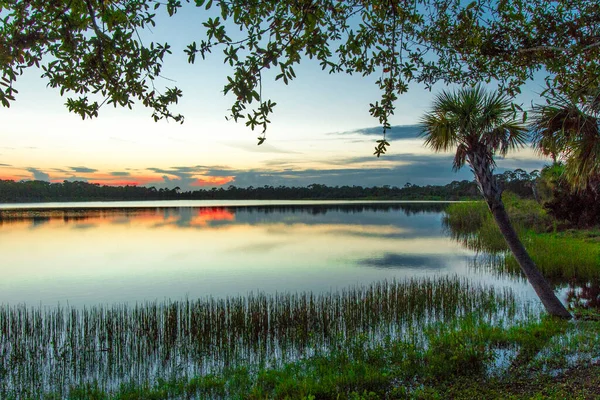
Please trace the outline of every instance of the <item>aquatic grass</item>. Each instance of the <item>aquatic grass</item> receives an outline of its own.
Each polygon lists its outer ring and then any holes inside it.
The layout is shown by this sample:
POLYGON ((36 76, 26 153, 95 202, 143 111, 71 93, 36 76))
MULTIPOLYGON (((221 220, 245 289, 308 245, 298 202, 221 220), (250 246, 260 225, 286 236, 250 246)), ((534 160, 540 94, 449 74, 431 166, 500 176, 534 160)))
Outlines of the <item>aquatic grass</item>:
MULTIPOLYGON (((530 231, 523 234, 523 243, 533 259, 547 278, 554 282, 567 282, 574 279, 581 281, 597 280, 600 276, 600 244, 578 238, 552 233, 539 234, 530 231)), ((507 271, 514 272, 519 270, 518 262, 510 255, 505 258, 507 271)))
POLYGON ((598 339, 598 322, 575 323, 544 317, 533 316, 510 327, 486 322, 472 314, 452 320, 449 324, 433 323, 426 325, 420 338, 388 338, 372 345, 367 337, 360 336, 343 347, 334 347, 328 352, 270 367, 249 368, 245 366, 228 368, 218 373, 199 376, 175 378, 142 385, 126 384, 109 394, 93 383, 72 388, 69 399, 87 399, 91 398, 120 400, 129 399, 310 399, 457 398, 452 393, 458 384, 462 386, 470 382, 464 389, 468 395, 458 398, 472 398, 484 389, 496 392, 494 398, 506 397, 507 389, 518 381, 527 380, 532 383, 547 376, 556 376, 554 366, 559 359, 565 361, 564 368, 589 366, 589 358, 568 357, 574 351, 584 350, 596 355, 600 354, 598 339), (497 362, 494 349, 510 349, 513 363, 499 374, 490 375, 489 369, 497 362), (562 352, 555 343, 578 343, 562 352))
POLYGON ((481 201, 471 201, 469 202, 460 202, 450 204, 445 210, 443 220, 445 225, 451 227, 452 231, 466 234, 477 232, 486 219, 490 217, 490 212, 485 202, 481 201))
MULTIPOLYGON (((597 240, 597 231, 559 232, 546 230, 555 228, 555 222, 545 212, 539 204, 531 200, 523 200, 511 194, 505 194, 503 197, 512 222, 529 254, 545 276, 555 284, 565 285, 572 281, 587 282, 600 279, 600 246, 597 240)), ((508 249, 505 241, 484 202, 453 203, 445 210, 444 223, 452 238, 472 250, 491 254, 481 264, 502 275, 507 275, 515 277, 522 277, 522 273, 518 264, 508 249)))
MULTIPOLYGON (((503 202, 510 218, 511 222, 517 231, 523 230, 532 230, 536 232, 545 232, 552 230, 556 227, 556 222, 544 209, 540 204, 533 200, 519 198, 516 194, 505 192, 502 197, 503 202)), ((470 202, 451 203, 445 210, 443 221, 446 226, 450 228, 452 232, 461 234, 478 233, 480 229, 486 225, 495 225, 491 214, 485 201, 470 201, 470 202)))
POLYGON ((491 323, 524 319, 528 309, 518 307, 514 294, 508 289, 499 289, 455 277, 434 278, 387 281, 320 294, 308 292, 269 295, 260 293, 220 299, 210 298, 194 300, 155 302, 131 305, 96 306, 87 308, 61 307, 48 308, 0 305, 0 398, 37 398, 44 393, 54 393, 60 398, 67 396, 71 387, 86 385, 97 387, 103 392, 115 392, 124 384, 153 385, 162 380, 178 380, 215 374, 233 367, 248 366, 271 367, 325 353, 358 340, 364 345, 373 347, 387 338, 417 338, 422 327, 435 322, 448 322, 471 314, 491 323))

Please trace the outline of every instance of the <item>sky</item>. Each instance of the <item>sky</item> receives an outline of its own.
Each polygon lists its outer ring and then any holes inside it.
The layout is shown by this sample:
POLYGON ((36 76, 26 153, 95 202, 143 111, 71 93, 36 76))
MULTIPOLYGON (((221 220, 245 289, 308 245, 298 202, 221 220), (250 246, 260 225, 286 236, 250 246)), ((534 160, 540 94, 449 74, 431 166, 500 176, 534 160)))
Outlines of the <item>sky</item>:
MULTIPOLYGON (((239 187, 272 185, 305 186, 314 183, 331 185, 390 186, 441 184, 473 178, 468 166, 457 172, 452 171, 452 154, 435 154, 424 147, 416 124, 429 106, 435 94, 446 87, 437 84, 431 93, 415 83, 396 103, 388 153, 380 158, 373 156, 375 141, 381 138, 381 126, 368 114, 369 104, 381 98, 374 77, 331 75, 322 71, 317 63, 305 59, 295 70, 298 78, 287 85, 269 80, 263 84, 263 94, 277 103, 264 145, 257 146, 258 132, 225 118, 234 99, 223 95, 223 86, 230 71, 218 51, 190 66, 183 50, 188 43, 202 40, 203 33, 198 27, 202 12, 192 8, 171 18, 159 18, 156 28, 144 33, 143 39, 171 43, 174 53, 166 60, 163 74, 167 85, 175 85, 183 90, 183 98, 175 109, 186 117, 184 124, 152 120, 150 110, 138 105, 132 110, 102 106, 99 118, 82 120, 79 116, 68 112, 58 90, 47 87, 39 69, 30 69, 17 81, 18 99, 8 108, 0 108, 0 179, 51 181, 77 180, 110 185, 141 185, 189 190, 234 185, 239 187)), ((527 170, 539 169, 549 161, 541 159, 530 149, 524 149, 498 161, 498 170, 521 168, 527 170)), ((541 89, 541 84, 533 82, 518 101, 528 104, 541 89)))

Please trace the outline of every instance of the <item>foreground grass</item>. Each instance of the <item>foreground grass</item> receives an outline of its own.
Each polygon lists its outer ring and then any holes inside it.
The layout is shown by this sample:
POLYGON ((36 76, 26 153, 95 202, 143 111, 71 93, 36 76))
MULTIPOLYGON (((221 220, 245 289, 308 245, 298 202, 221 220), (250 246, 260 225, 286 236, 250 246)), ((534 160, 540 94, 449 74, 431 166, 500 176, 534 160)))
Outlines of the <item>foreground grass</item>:
MULTIPOLYGON (((0 305, 0 398, 41 398, 48 393, 55 393, 52 398, 63 398, 71 395, 71 388, 90 383, 100 394, 125 385, 140 386, 166 380, 180 382, 194 376, 211 377, 189 385, 213 385, 213 380, 221 383, 220 372, 231 370, 232 366, 245 367, 254 377, 258 368, 284 365, 316 355, 338 357, 337 349, 376 349, 384 343, 399 338, 417 350, 430 342, 421 342, 426 328, 432 324, 453 324, 467 315, 481 323, 497 326, 528 318, 532 310, 526 305, 520 304, 509 288, 497 288, 455 277, 438 277, 379 282, 321 294, 303 293, 259 294, 218 299, 211 298, 194 300, 157 302, 132 305, 95 306, 90 308, 49 308, 0 305)), ((241 382, 250 381, 250 375, 245 378, 237 371, 234 375, 241 382)), ((226 386, 245 387, 240 382, 226 386)))
MULTIPOLYGON (((101 400, 168 399, 373 399, 515 398, 557 398, 596 398, 600 393, 600 366, 594 364, 600 356, 599 321, 568 322, 546 318, 526 322, 507 328, 484 323, 476 318, 468 316, 449 324, 432 324, 426 330, 422 340, 388 340, 377 346, 368 347, 366 338, 359 338, 344 348, 334 349, 329 355, 317 355, 301 361, 285 364, 276 368, 246 368, 228 369, 219 374, 157 382, 151 386, 123 385, 111 395, 93 385, 72 387, 68 398, 72 400, 95 399, 101 400)), ((59 399, 49 394, 44 399, 59 399)))

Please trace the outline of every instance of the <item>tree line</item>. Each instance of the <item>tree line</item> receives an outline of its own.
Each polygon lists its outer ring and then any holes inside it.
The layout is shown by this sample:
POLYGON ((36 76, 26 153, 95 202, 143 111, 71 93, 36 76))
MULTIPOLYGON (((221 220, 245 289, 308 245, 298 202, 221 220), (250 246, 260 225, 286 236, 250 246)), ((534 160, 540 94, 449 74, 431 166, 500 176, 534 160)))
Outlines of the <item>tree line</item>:
MULTIPOLYGON (((286 186, 238 187, 232 185, 225 187, 184 191, 177 187, 169 189, 128 185, 124 186, 111 186, 81 181, 67 181, 56 183, 36 180, 26 181, 0 180, 0 203, 54 202, 89 201, 124 201, 163 200, 237 200, 254 199, 258 200, 345 199, 366 199, 437 200, 477 199, 479 195, 476 183, 470 180, 454 181, 445 185, 426 185, 422 186, 408 183, 401 187, 385 185, 369 187, 357 186, 331 186, 320 184, 312 184, 305 187, 286 186)), ((533 183, 538 176, 537 170, 531 173, 518 169, 498 175, 499 179, 507 189, 518 194, 522 197, 534 197, 533 183)))

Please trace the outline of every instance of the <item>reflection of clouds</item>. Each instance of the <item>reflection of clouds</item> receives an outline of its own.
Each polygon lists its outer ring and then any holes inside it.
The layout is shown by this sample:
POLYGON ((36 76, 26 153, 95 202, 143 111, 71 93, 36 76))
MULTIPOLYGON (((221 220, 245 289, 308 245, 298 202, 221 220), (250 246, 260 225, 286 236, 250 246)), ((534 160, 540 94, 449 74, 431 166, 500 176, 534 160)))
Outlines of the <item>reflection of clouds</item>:
POLYGON ((72 229, 85 230, 96 228, 99 226, 97 224, 85 223, 80 223, 82 224, 77 224, 72 226, 72 229))
POLYGON ((406 229, 395 226, 375 225, 370 226, 345 224, 333 225, 319 224, 287 223, 273 223, 267 225, 267 232, 279 235, 314 235, 318 234, 329 235, 337 235, 356 236, 371 235, 371 237, 378 237, 382 235, 399 234, 406 234, 410 232, 406 229))
POLYGON ((228 250, 229 252, 236 253, 252 254, 255 253, 260 254, 264 254, 288 245, 291 242, 285 241, 281 241, 277 242, 269 242, 255 243, 247 245, 232 248, 228 250))
POLYGON ((245 293, 250 290, 328 290, 371 281, 439 273, 458 268, 460 246, 446 237, 423 236, 422 231, 440 232, 439 214, 428 213, 406 216, 401 208, 391 212, 368 208, 352 208, 341 212, 336 204, 330 212, 313 215, 311 206, 295 213, 284 209, 267 213, 264 208, 253 208, 252 215, 241 207, 167 207, 148 204, 146 209, 69 209, 52 211, 53 218, 33 233, 18 224, 31 223, 31 219, 0 225, 0 249, 4 258, 0 266, 4 286, 13 291, 0 290, 2 298, 52 303, 59 299, 73 299, 78 296, 95 301, 141 300, 185 295, 202 296, 223 293, 245 293), (414 258, 399 259, 398 254, 410 255, 414 258), (303 218, 309 222, 303 223, 295 218, 303 218), (28 286, 17 290, 22 282, 28 286), (113 289, 107 294, 106 284, 113 289), (437 221, 437 228, 428 226, 437 221), (79 231, 79 225, 87 231, 79 231), (28 251, 33 246, 36 252, 28 251))
POLYGON ((383 256, 363 259, 356 262, 361 266, 380 268, 405 269, 403 268, 438 270, 446 268, 448 266, 449 262, 459 258, 462 261, 467 258, 455 256, 449 258, 448 255, 418 254, 402 253, 385 253, 383 256))
POLYGON ((35 217, 31 219, 30 225, 30 229, 35 229, 39 228, 44 225, 48 224, 50 222, 50 218, 44 217, 35 217))

